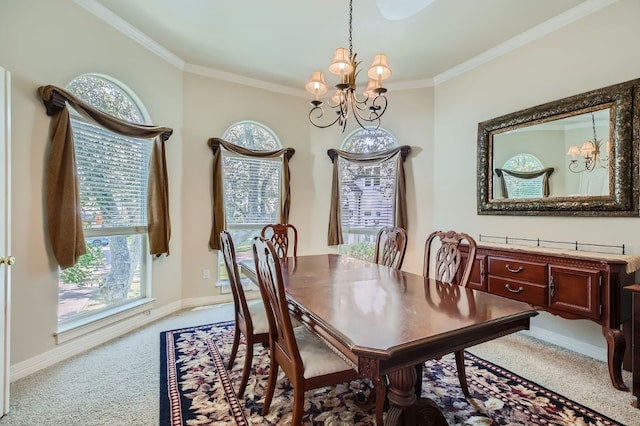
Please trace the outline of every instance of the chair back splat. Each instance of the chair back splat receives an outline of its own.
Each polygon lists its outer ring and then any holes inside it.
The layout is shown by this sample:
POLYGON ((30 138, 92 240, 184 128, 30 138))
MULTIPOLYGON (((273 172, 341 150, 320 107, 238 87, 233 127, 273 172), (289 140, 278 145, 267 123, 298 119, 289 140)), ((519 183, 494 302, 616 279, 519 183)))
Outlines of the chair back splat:
POLYGON ((374 260, 375 263, 391 267, 397 269, 401 269, 405 254, 407 243, 407 233, 403 228, 391 226, 385 226, 379 230, 376 240, 376 248, 374 260))
POLYGON ((298 242, 297 229, 292 224, 268 224, 263 227, 261 231, 261 237, 270 241, 275 249, 278 257, 282 259, 290 256, 297 257, 297 246, 298 242))
POLYGON ((469 234, 452 231, 436 231, 430 234, 425 244, 425 254, 423 272, 423 276, 433 278, 443 282, 452 283, 456 283, 462 286, 466 286, 468 282, 475 258, 477 246, 476 242, 469 234), (459 270, 463 259, 459 248, 461 244, 467 244, 469 248, 467 259, 463 269, 459 270))

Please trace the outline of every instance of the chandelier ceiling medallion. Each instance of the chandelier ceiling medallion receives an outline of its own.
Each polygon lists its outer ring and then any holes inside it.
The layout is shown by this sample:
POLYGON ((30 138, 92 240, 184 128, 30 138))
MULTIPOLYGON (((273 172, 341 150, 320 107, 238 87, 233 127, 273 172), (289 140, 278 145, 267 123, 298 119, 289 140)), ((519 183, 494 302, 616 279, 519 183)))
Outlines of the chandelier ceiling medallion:
POLYGON ((333 59, 328 68, 331 73, 339 76, 339 83, 335 86, 337 91, 325 104, 336 112, 336 118, 324 118, 324 102, 319 98, 328 91, 323 71, 314 71, 305 87, 315 98, 310 102, 312 107, 309 113, 309 121, 318 128, 326 128, 338 123, 341 133, 345 130, 349 116, 353 116, 360 127, 364 128, 380 126, 380 120, 387 107, 386 88, 382 86, 383 81, 391 76, 391 70, 388 65, 386 55, 382 54, 375 55, 373 62, 367 73, 369 80, 368 85, 361 94, 356 94, 356 79, 359 72, 358 67, 361 63, 356 60, 357 54, 353 53, 352 36, 353 1, 349 0, 349 49, 343 48, 336 49, 333 59))
POLYGON ((589 172, 593 170, 598 166, 602 168, 607 168, 609 164, 608 151, 609 153, 609 140, 604 144, 605 150, 605 155, 603 158, 602 154, 603 142, 597 139, 594 114, 591 113, 593 133, 593 140, 588 140, 584 142, 580 148, 576 145, 570 146, 567 155, 572 156, 569 166, 569 170, 575 173, 585 172, 589 172), (578 154, 583 157, 581 162, 575 158, 578 154))

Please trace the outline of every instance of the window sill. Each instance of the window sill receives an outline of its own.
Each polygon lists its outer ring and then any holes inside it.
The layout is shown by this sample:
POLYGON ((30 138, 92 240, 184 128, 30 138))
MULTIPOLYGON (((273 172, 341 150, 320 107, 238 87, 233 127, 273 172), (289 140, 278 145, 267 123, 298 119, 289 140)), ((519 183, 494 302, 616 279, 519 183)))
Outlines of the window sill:
POLYGON ((137 315, 150 311, 152 305, 155 299, 149 298, 144 298, 133 302, 101 313, 90 317, 86 317, 75 321, 71 321, 60 326, 54 335, 56 339, 56 344, 61 344, 81 336, 91 333, 108 326, 137 315))

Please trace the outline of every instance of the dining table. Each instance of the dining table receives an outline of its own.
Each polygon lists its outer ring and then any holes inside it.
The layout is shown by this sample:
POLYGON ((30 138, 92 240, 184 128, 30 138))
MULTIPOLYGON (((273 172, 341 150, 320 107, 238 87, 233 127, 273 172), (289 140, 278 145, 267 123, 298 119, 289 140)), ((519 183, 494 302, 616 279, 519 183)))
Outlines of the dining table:
MULTIPOLYGON (((440 281, 355 258, 336 254, 320 254, 285 258, 280 260, 284 286, 291 313, 314 332, 358 372, 360 377, 371 379, 376 383, 388 382, 387 398, 389 405, 384 425, 417 425, 422 424, 447 425, 443 414, 434 402, 416 395, 417 374, 415 367, 429 360, 522 330, 529 329, 530 319, 538 313, 526 303, 440 281)), ((255 284, 259 285, 253 259, 239 261, 240 271, 255 284)))

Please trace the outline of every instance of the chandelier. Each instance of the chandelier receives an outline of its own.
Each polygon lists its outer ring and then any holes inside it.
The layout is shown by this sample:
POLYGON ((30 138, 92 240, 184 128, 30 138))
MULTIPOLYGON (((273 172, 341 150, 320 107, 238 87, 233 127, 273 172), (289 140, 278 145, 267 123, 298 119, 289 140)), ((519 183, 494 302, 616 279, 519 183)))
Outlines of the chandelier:
POLYGON ((315 98, 310 102, 312 107, 309 113, 309 121, 318 128, 326 128, 338 123, 341 132, 344 132, 349 117, 353 116, 360 127, 367 128, 364 126, 379 128, 380 120, 387 107, 386 89, 382 85, 383 81, 391 76, 391 70, 388 65, 386 55, 382 54, 375 55, 373 62, 367 73, 369 80, 368 84, 362 94, 356 94, 356 78, 359 72, 358 67, 361 63, 356 60, 357 54, 353 53, 352 36, 352 25, 353 11, 352 0, 349 0, 349 49, 343 48, 336 49, 333 59, 328 68, 331 73, 339 76, 339 82, 336 86, 336 92, 325 104, 335 112, 337 117, 325 119, 324 102, 319 98, 328 91, 323 71, 314 71, 305 87, 315 98))
POLYGON ((589 172, 593 170, 598 166, 602 168, 607 168, 609 163, 608 153, 609 151, 609 141, 605 142, 606 156, 602 157, 602 148, 603 142, 597 139, 594 114, 591 113, 593 133, 593 140, 588 140, 584 142, 580 148, 576 145, 570 146, 567 154, 572 156, 569 166, 569 170, 575 173, 585 172, 589 172), (582 156, 582 160, 575 159, 578 155, 582 156))

